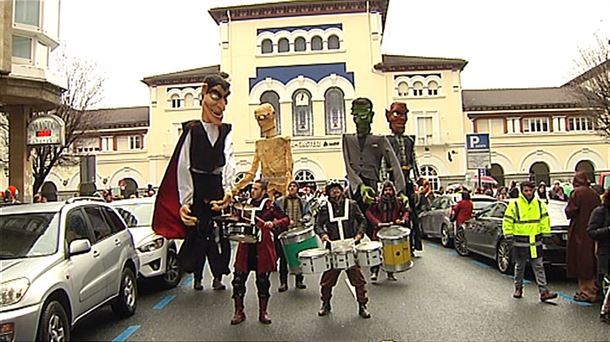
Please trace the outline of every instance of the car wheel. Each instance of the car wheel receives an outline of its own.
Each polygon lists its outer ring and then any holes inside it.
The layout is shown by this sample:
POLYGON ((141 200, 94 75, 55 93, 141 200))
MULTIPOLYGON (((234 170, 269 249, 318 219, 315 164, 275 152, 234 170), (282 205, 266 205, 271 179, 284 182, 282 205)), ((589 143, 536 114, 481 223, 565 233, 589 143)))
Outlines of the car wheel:
POLYGON ((454 240, 454 246, 457 253, 462 256, 467 256, 470 254, 468 249, 467 248, 467 244, 464 233, 464 228, 461 226, 459 226, 456 231, 455 237, 454 240))
POLYGON ((118 297, 111 303, 112 310, 118 315, 123 318, 131 316, 135 313, 137 302, 137 287, 135 275, 131 269, 125 266, 121 276, 121 283, 118 297))
POLYGON ((176 287, 179 283, 182 276, 182 272, 180 268, 178 263, 177 254, 173 249, 169 249, 167 254, 166 261, 166 267, 165 274, 162 275, 161 278, 162 283, 165 288, 172 288, 176 287))
POLYGON ((71 327, 65 310, 63 306, 60 302, 53 300, 45 305, 43 309, 38 331, 37 341, 69 341, 70 339, 71 327))
POLYGON ((496 256, 496 261, 498 269, 501 273, 506 274, 510 274, 513 270, 512 252, 510 244, 503 238, 497 245, 496 256))
POLYGON ((446 248, 450 248, 453 242, 452 240, 454 240, 449 236, 449 232, 448 228, 446 224, 443 224, 441 227, 441 245, 446 248))

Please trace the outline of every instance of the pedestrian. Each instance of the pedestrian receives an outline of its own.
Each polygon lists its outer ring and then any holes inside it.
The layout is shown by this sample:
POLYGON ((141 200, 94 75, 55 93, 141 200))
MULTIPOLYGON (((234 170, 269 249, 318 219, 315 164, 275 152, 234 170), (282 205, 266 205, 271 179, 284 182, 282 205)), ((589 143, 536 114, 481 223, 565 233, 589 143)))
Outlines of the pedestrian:
MULTIPOLYGON (((329 200, 326 205, 321 207, 316 220, 316 232, 320 237, 323 243, 327 242, 353 238, 356 243, 364 237, 366 226, 366 219, 356 202, 345 197, 343 191, 343 187, 341 183, 337 181, 330 181, 327 186, 329 200)), ((366 281, 359 266, 356 265, 345 270, 351 285, 355 287, 357 300, 359 305, 359 315, 363 318, 370 318, 371 316, 367 308, 368 299, 366 295, 366 281)), ((321 292, 322 306, 318 313, 319 316, 325 316, 331 312, 331 305, 332 289, 337 283, 341 270, 333 268, 323 273, 320 280, 321 292)))
MULTIPOLYGON (((597 251, 598 273, 599 276, 610 275, 610 188, 603 193, 602 198, 602 205, 593 210, 588 224, 587 231, 590 237, 597 241, 597 251)), ((610 290, 608 290, 602 302, 600 315, 600 319, 605 322, 610 324, 610 290)))
POLYGON ((540 183, 537 189, 536 196, 541 200, 548 204, 548 199, 547 194, 546 185, 544 182, 540 182, 540 183))
POLYGON ((469 193, 465 191, 461 193, 461 199, 458 203, 453 206, 452 211, 452 217, 455 222, 456 227, 460 227, 464 222, 472 218, 473 208, 474 206, 469 193))
MULTIPOLYGON (((373 204, 367 209, 366 214, 371 230, 370 239, 377 242, 379 239, 377 235, 383 224, 400 225, 405 225, 410 214, 406 209, 402 201, 398 198, 394 185, 390 180, 383 181, 381 193, 373 204)), ((378 277, 380 266, 371 267, 371 281, 376 282, 378 277)), ((397 280, 392 272, 386 272, 388 280, 397 281, 397 280)))
POLYGON ((503 186, 503 187, 500 188, 496 197, 497 197, 498 200, 507 200, 509 199, 508 188, 503 186))
MULTIPOLYGON (((274 231, 276 249, 279 259, 279 264, 280 286, 278 289, 279 292, 285 292, 288 288, 288 264, 286 256, 283 251, 281 242, 278 236, 282 232, 293 229, 300 229, 304 228, 304 224, 302 220, 309 213, 305 211, 307 207, 303 199, 297 195, 298 188, 298 184, 295 180, 288 183, 288 187, 287 194, 277 199, 276 205, 290 218, 290 224, 284 229, 278 229, 274 231)), ((303 283, 304 279, 303 273, 295 274, 295 287, 298 289, 305 289, 306 285, 303 283)))
POLYGON ((577 172, 574 177, 572 182, 574 189, 571 194, 565 209, 566 216, 570 219, 570 224, 568 229, 567 252, 567 277, 577 277, 580 291, 574 295, 574 301, 593 302, 597 301, 596 270, 595 248, 593 239, 587 233, 587 226, 593 210, 600 205, 600 199, 596 192, 590 188, 587 176, 584 172, 577 172))
POLYGON ((512 182, 511 180, 509 191, 508 191, 510 199, 511 198, 518 198, 519 196, 519 190, 517 186, 517 182, 513 180, 512 182))
POLYGON ((513 298, 523 298, 523 281, 526 263, 528 258, 532 266, 539 291, 540 300, 544 302, 558 297, 556 293, 549 291, 544 267, 542 251, 543 239, 549 239, 551 233, 550 220, 546 205, 534 196, 535 187, 534 183, 530 181, 521 182, 521 193, 517 200, 510 202, 505 212, 503 220, 503 233, 505 238, 513 247, 513 258, 515 262, 514 279, 514 289, 513 298))
POLYGON ((221 122, 230 91, 230 83, 225 79, 228 75, 220 73, 206 76, 202 86, 202 115, 200 119, 183 123, 183 130, 170 160, 156 198, 152 226, 156 233, 169 239, 185 239, 179 255, 189 255, 189 263, 192 267, 193 276, 193 289, 202 290, 202 273, 207 258, 214 278, 212 284, 213 290, 223 290, 222 275, 230 273, 227 258, 230 253, 226 248, 229 244, 222 244, 219 231, 211 219, 230 204, 232 197, 232 187, 235 174, 235 163, 233 153, 232 125, 221 122), (185 246, 194 249, 194 253, 186 253, 185 246))
POLYGON ((242 323, 246 318, 244 311, 244 299, 246 291, 246 282, 251 271, 256 272, 256 283, 259 302, 259 322, 266 324, 272 323, 267 310, 270 297, 270 273, 276 271, 277 255, 273 240, 272 231, 282 230, 288 227, 290 219, 267 197, 268 183, 265 179, 259 179, 252 184, 249 204, 255 207, 251 212, 252 220, 260 230, 260 239, 258 243, 239 243, 235 259, 232 286, 235 311, 230 324, 234 325, 242 323))

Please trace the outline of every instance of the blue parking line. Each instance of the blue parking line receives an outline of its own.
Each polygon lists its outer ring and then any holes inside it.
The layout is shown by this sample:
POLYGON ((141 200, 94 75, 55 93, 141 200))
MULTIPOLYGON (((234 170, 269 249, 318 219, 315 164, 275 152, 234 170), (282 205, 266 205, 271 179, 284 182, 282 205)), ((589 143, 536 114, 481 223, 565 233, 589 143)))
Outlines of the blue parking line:
POLYGON ((191 284, 193 277, 192 275, 189 275, 180 282, 179 286, 187 286, 191 284))
POLYGON ((167 295, 159 302, 152 308, 156 310, 161 310, 164 308, 172 301, 176 298, 176 295, 167 295))
POLYGON ((454 250, 450 252, 449 255, 454 256, 459 256, 459 254, 454 250))
POLYGON ((566 294, 566 293, 559 291, 557 293, 559 297, 571 303, 586 307, 588 307, 592 306, 592 303, 587 302, 583 302, 575 301, 572 296, 566 294))
POLYGON ((435 248, 439 248, 439 245, 438 245, 434 243, 428 243, 425 245, 431 247, 435 248))
POLYGON ((471 260, 472 263, 481 268, 487 269, 491 267, 490 266, 482 262, 474 260, 471 260))
POLYGON ((112 340, 112 342, 124 342, 135 332, 142 326, 139 325, 132 325, 134 326, 130 326, 127 328, 119 335, 112 340))

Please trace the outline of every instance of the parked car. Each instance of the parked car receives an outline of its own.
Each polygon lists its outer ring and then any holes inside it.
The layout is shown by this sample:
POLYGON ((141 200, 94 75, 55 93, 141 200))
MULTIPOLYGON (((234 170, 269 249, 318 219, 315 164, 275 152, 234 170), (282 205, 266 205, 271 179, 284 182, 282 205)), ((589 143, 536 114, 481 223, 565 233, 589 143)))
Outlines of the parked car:
POLYGON ((169 240, 162 236, 156 234, 152 228, 152 218, 154 209, 155 197, 147 197, 115 201, 111 203, 119 212, 126 222, 129 230, 133 237, 140 263, 140 276, 144 278, 158 278, 166 288, 172 288, 177 286, 181 280, 182 274, 178 264, 177 257, 178 249, 182 240, 169 240))
POLYGON ((109 302, 114 312, 122 318, 135 314, 137 299, 136 275, 140 267, 132 238, 123 220, 113 208, 105 203, 76 198, 68 201, 17 205, 1 208, 0 217, 0 341, 35 340, 69 340, 72 326, 89 313, 109 302))
MULTIPOLYGON (((455 248, 459 255, 465 256, 472 252, 495 260, 499 271, 507 274, 513 272, 512 248, 504 237, 502 230, 503 217, 508 205, 509 201, 499 201, 480 212, 472 219, 465 222, 461 227, 457 227, 455 239, 455 248)), ((569 222, 564 212, 567 202, 551 200, 547 205, 551 226, 552 236, 550 244, 543 243, 544 263, 548 265, 565 267, 566 260, 567 235, 569 222)))
MULTIPOLYGON (((453 242, 455 229, 454 224, 450 219, 452 207, 461 199, 461 194, 451 194, 438 197, 433 200, 429 208, 425 208, 419 215, 423 235, 429 237, 440 238, 441 243, 444 247, 449 248, 453 242)), ((473 215, 496 201, 493 197, 482 195, 472 195, 471 199, 473 202, 473 215)))

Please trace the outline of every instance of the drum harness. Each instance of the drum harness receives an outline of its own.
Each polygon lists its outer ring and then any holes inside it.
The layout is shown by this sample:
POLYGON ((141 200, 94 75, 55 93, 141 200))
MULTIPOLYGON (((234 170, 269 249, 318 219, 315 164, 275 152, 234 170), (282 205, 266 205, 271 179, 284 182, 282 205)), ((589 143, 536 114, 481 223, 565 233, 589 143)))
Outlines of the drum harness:
POLYGON ((335 222, 337 223, 339 232, 340 240, 344 240, 345 236, 343 222, 348 220, 349 212, 349 200, 345 198, 344 203, 344 211, 343 216, 334 218, 334 212, 332 206, 331 201, 327 201, 327 205, 329 214, 329 218, 330 222, 335 222))

